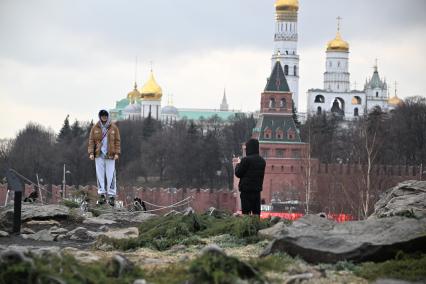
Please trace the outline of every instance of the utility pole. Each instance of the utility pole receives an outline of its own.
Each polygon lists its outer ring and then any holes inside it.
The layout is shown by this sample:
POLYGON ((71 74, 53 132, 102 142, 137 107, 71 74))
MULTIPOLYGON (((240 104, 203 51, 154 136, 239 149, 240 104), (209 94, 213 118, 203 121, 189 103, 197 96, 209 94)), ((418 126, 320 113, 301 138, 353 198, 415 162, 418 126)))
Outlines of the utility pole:
POLYGON ((66 198, 65 197, 65 189, 66 191, 65 186, 66 186, 65 179, 65 164, 64 162, 63 169, 63 176, 62 183, 63 181, 62 190, 62 199, 66 198))
POLYGON ((37 183, 37 185, 39 193, 41 203, 43 204, 43 200, 41 191, 39 178, 38 173, 36 173, 37 183))

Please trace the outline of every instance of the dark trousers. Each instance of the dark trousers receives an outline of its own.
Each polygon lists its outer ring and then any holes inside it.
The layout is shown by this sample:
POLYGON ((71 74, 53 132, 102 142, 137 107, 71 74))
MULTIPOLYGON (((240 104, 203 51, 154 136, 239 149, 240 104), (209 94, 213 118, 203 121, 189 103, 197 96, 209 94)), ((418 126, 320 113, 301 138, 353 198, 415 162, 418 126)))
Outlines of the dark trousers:
POLYGON ((256 215, 260 215, 261 209, 261 193, 259 192, 248 192, 250 193, 244 192, 240 192, 242 214, 246 214, 248 215, 251 213, 256 215))

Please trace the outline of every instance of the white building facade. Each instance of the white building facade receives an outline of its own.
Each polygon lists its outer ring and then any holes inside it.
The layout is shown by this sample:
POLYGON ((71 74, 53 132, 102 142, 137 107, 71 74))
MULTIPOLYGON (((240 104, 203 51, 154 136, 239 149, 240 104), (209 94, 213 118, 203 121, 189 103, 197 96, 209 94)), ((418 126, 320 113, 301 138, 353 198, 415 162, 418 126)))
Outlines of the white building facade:
POLYGON ((349 63, 349 44, 343 40, 340 34, 340 27, 338 26, 336 37, 327 44, 323 89, 308 89, 308 105, 307 107, 308 115, 320 114, 324 112, 330 112, 348 119, 352 119, 365 114, 378 107, 383 111, 388 111, 393 109, 398 104, 402 102, 396 96, 390 99, 386 81, 380 78, 378 73, 377 62, 372 76, 364 85, 364 90, 351 90, 350 82, 349 63))
POLYGON ((299 56, 297 51, 298 39, 298 29, 297 24, 299 4, 297 0, 276 0, 275 4, 276 16, 274 42, 274 49, 271 61, 271 71, 277 61, 280 61, 284 71, 290 91, 293 93, 293 98, 294 104, 298 110, 299 109, 298 105, 299 99, 299 56))

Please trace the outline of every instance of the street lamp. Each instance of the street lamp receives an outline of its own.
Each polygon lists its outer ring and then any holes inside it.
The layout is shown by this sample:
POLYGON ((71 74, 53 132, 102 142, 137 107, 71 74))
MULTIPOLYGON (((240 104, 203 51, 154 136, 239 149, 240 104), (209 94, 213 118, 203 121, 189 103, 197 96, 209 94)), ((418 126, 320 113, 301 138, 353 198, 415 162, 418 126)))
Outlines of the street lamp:
POLYGON ((64 163, 63 170, 63 191, 62 189, 63 193, 63 200, 66 196, 66 174, 70 174, 72 173, 68 170, 66 170, 66 166, 64 163))
POLYGON ((37 185, 38 190, 40 198, 41 203, 43 204, 43 199, 41 190, 40 185, 40 181, 42 184, 43 180, 42 178, 39 178, 38 173, 36 173, 37 185))

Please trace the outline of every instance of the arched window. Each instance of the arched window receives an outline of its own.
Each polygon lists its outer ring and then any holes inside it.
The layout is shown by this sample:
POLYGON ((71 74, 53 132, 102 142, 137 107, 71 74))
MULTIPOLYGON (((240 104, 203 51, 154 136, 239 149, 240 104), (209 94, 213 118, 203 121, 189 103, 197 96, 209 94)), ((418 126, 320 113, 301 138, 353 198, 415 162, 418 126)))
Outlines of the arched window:
POLYGON ((354 108, 354 116, 359 116, 359 112, 358 108, 354 108))
POLYGON ((340 61, 338 61, 338 67, 340 67, 340 61))
POLYGON ((325 101, 325 100, 324 96, 320 95, 317 95, 315 98, 314 102, 317 103, 324 103, 325 101))
POLYGON ((317 115, 321 115, 322 111, 322 108, 321 107, 317 107, 317 115))
POLYGON ((286 76, 288 75, 289 71, 289 67, 290 66, 286 65, 284 67, 284 72, 286 76))
POLYGON ((376 97, 378 97, 379 93, 380 92, 376 92, 376 97))
POLYGON ((358 96, 354 96, 352 99, 352 104, 355 105, 360 105, 362 102, 361 98, 358 96))
POLYGON ((297 67, 298 66, 294 65, 294 70, 293 68, 294 74, 294 76, 297 76, 297 67))
POLYGON ((269 108, 275 108, 275 98, 270 98, 269 104, 269 108))
POLYGON ((282 129, 281 128, 277 128, 279 129, 276 129, 275 134, 276 132, 276 139, 283 139, 284 137, 284 133, 282 129))
POLYGON ((280 108, 285 108, 286 106, 286 99, 284 98, 283 97, 280 101, 280 108))
POLYGON ((272 130, 268 127, 267 126, 264 130, 264 138, 267 139, 271 139, 272 135, 272 130))

